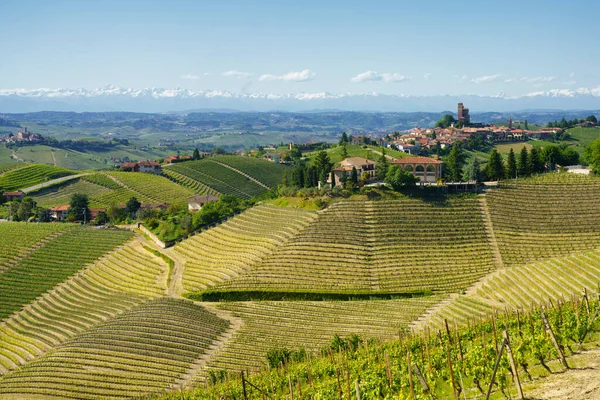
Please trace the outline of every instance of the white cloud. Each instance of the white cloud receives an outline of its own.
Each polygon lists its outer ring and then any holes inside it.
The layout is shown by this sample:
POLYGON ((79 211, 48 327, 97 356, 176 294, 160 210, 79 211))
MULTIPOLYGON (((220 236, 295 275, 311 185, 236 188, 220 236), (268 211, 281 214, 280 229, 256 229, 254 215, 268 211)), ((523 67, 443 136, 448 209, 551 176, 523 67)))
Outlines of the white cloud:
POLYGON ((564 85, 573 85, 577 83, 575 80, 571 80, 563 82, 564 85))
POLYGON ((574 78, 575 74, 576 73, 571 72, 569 75, 569 78, 574 78))
POLYGON ((424 79, 427 80, 429 80, 432 74, 430 73, 425 73, 424 75, 424 79))
POLYGON ((511 83, 515 80, 511 78, 506 78, 508 79, 504 79, 504 83, 511 83))
POLYGON ((525 77, 521 78, 521 81, 524 81, 529 83, 538 84, 548 83, 553 81, 557 79, 555 76, 540 76, 538 77, 525 77))
POLYGON ((190 74, 192 73, 188 73, 186 74, 181 76, 182 79, 192 80, 196 80, 200 78, 198 75, 190 74))
POLYGON ((487 83, 496 81, 501 78, 502 74, 495 74, 497 75, 493 75, 476 77, 470 80, 471 83, 479 84, 483 83, 487 83))
POLYGON ((202 75, 207 76, 211 75, 209 74, 211 73, 206 72, 202 75))
POLYGON ((273 81, 278 80, 300 82, 304 82, 312 80, 316 74, 308 69, 297 72, 292 71, 288 73, 281 75, 268 74, 264 74, 259 77, 259 81, 273 81))
POLYGON ((366 71, 361 73, 350 79, 353 83, 360 83, 370 81, 380 81, 388 83, 389 82, 400 82, 405 81, 410 79, 410 77, 407 77, 399 73, 379 73, 375 71, 366 71))
POLYGON ((228 77, 232 77, 240 79, 248 79, 252 77, 252 74, 247 72, 242 72, 234 70, 229 70, 231 71, 226 71, 222 73, 222 75, 228 77))

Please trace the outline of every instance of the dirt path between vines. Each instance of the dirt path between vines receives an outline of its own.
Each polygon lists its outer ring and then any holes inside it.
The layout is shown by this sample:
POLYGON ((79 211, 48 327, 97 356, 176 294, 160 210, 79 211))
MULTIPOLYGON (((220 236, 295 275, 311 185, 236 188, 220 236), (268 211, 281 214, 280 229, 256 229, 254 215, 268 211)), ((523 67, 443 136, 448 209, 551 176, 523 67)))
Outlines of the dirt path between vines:
POLYGON ((585 400, 600 399, 600 347, 577 355, 569 357, 567 362, 573 368, 564 372, 556 373, 532 383, 523 384, 523 388, 526 398, 532 400, 585 400))

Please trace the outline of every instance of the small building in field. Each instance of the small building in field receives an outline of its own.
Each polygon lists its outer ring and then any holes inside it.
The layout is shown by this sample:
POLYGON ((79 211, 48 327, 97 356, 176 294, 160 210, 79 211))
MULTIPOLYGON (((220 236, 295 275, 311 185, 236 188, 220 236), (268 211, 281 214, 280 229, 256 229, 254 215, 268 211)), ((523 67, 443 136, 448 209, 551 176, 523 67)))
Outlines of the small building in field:
POLYGON ((67 217, 69 209, 70 209, 70 205, 58 205, 60 206, 55 206, 50 208, 50 210, 51 218, 58 221, 65 219, 67 217))
POLYGON ((162 167, 158 162, 154 161, 142 161, 137 163, 139 167, 139 172, 146 173, 151 173, 159 175, 162 173, 162 167))
POLYGON ((11 191, 3 192, 3 195, 6 199, 6 201, 10 201, 21 200, 25 197, 25 192, 24 192, 20 190, 16 191, 11 191))
POLYGON ((137 163, 133 162, 124 162, 121 167, 122 170, 130 172, 139 172, 139 166, 137 163))
POLYGON ((436 183, 442 175, 442 168, 443 162, 439 160, 427 157, 407 157, 393 161, 392 164, 401 166, 405 170, 417 177, 421 183, 436 183))
POLYGON ((201 210, 203 206, 211 202, 215 202, 219 200, 219 197, 214 195, 208 194, 204 195, 196 196, 188 200, 188 210, 191 211, 197 211, 201 210))

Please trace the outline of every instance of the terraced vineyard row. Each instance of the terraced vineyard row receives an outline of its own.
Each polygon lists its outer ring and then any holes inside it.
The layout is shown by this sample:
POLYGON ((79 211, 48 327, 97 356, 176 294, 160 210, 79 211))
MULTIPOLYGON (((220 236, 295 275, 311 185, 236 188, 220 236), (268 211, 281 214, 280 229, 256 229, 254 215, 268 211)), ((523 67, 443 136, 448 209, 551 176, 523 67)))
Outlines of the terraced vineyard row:
MULTIPOLYGON (((111 189, 92 183, 83 180, 79 180, 76 182, 70 182, 67 184, 42 190, 42 191, 37 192, 32 196, 39 207, 51 207, 53 206, 69 204, 72 194, 84 194, 91 198, 104 195, 111 192, 111 189)), ((92 207, 96 206, 95 202, 92 200, 92 207)))
POLYGON ((7 191, 27 188, 50 180, 66 176, 73 175, 73 171, 44 164, 31 164, 24 168, 19 168, 8 171, 0 176, 0 187, 7 191))
POLYGON ((25 252, 32 250, 35 246, 60 234, 76 227, 75 225, 61 224, 35 224, 20 222, 6 222, 0 224, 0 278, 3 271, 11 265, 15 263, 22 257, 25 252))
POLYGON ((219 162, 230 166, 254 178, 264 184, 272 188, 276 187, 281 183, 286 167, 280 164, 276 164, 265 160, 248 157, 232 156, 225 156, 210 157, 209 161, 219 162))
POLYGON ((201 233, 177 244, 174 250, 187 260, 183 280, 184 288, 189 291, 196 291, 208 288, 219 282, 232 278, 249 269, 268 256, 280 245, 306 226, 316 216, 313 212, 267 205, 260 205, 252 208, 217 227, 201 233))
POLYGON ((4 373, 22 365, 83 332, 116 315, 148 300, 163 295, 166 289, 166 275, 168 267, 161 259, 153 256, 138 243, 130 242, 121 248, 108 254, 93 264, 81 270, 70 278, 31 302, 28 306, 13 314, 0 325, 0 373, 4 373))
POLYGON ((543 304, 551 300, 570 299, 573 294, 581 294, 584 287, 590 293, 600 291, 600 249, 598 249, 519 266, 502 269, 475 287, 466 295, 461 295, 449 303, 432 317, 430 323, 436 326, 441 326, 444 318, 459 323, 466 323, 474 319, 488 316, 496 310, 528 309, 533 305, 543 304))
POLYGON ((188 301, 164 298, 146 303, 123 313, 99 325, 67 342, 48 354, 27 364, 19 370, 5 375, 0 380, 0 395, 36 395, 80 399, 119 398, 140 396, 171 389, 188 370, 193 362, 199 358, 228 326, 227 322, 188 301))
POLYGON ((110 231, 93 229, 77 228, 68 231, 33 251, 6 270, 0 274, 0 320, 6 318, 26 305, 45 292, 49 290, 104 254, 131 237, 131 233, 127 231, 110 231))
POLYGON ((125 186, 143 197, 151 199, 156 203, 167 203, 171 204, 184 202, 195 194, 192 191, 176 184, 164 177, 146 173, 110 172, 109 175, 115 178, 125 186))
POLYGON ((217 195, 219 193, 217 191, 188 176, 176 172, 169 168, 165 168, 163 171, 163 174, 176 183, 192 191, 198 195, 209 194, 217 195))
POLYGON ((168 169, 181 175, 186 176, 203 184, 220 193, 234 195, 245 199, 265 193, 266 189, 243 175, 231 169, 212 161, 207 159, 203 160, 175 164, 168 169))
MULTIPOLYGON (((428 307, 441 300, 444 296, 430 296, 413 299, 357 301, 345 302, 340 301, 326 302, 319 301, 309 302, 247 302, 219 303, 218 308, 229 311, 242 318, 243 326, 233 338, 207 365, 211 369, 242 370, 246 368, 259 369, 266 367, 266 355, 269 350, 284 348, 295 350, 302 348, 309 352, 315 351, 321 346, 330 342, 334 335, 347 336, 353 333, 375 338, 386 339, 397 337, 399 332, 407 329, 408 323, 417 317, 428 307)), ((204 380, 204 375, 198 375, 197 382, 204 380)))
POLYGON ((581 178, 574 174, 547 174, 536 178, 528 179, 518 183, 506 182, 500 185, 501 189, 489 191, 486 196, 490 214, 504 263, 509 266, 513 266, 587 250, 600 246, 600 214, 597 210, 600 206, 600 178, 581 178))
MULTIPOLYGON (((452 200, 444 204, 428 204, 423 200, 406 199, 386 201, 341 201, 325 211, 305 229, 277 248, 274 253, 239 276, 218 284, 214 290, 227 291, 263 290, 268 291, 300 291, 330 293, 404 293, 418 291, 451 291, 463 289, 493 269, 491 250, 477 198, 452 200)), ((241 248, 239 257, 244 257, 245 251, 241 248)))

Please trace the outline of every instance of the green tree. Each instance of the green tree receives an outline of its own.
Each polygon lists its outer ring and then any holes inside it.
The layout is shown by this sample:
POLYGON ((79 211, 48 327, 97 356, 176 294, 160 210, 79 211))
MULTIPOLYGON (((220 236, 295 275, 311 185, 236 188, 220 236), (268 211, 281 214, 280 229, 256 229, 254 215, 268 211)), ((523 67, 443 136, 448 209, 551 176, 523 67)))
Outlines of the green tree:
POLYGON ((111 222, 111 223, 115 224, 121 222, 123 219, 123 211, 119 208, 117 204, 113 202, 114 203, 111 203, 107 210, 107 215, 111 222))
POLYGON ((389 169, 385 179, 385 182, 391 186, 395 190, 399 190, 402 188, 411 187, 415 186, 419 179, 415 177, 411 173, 403 169, 398 165, 392 165, 389 169))
POLYGON ((555 164, 562 164, 562 155, 560 147, 556 145, 546 145, 541 151, 539 155, 542 164, 548 164, 549 168, 553 170, 555 164))
POLYGON ((528 130, 528 121, 526 120, 524 120, 524 129, 527 130, 528 130))
POLYGON ((17 211, 17 216, 18 220, 22 221, 26 221, 33 216, 36 205, 35 201, 31 197, 27 196, 20 202, 17 211))
POLYGON ((342 147, 342 155, 341 153, 342 159, 346 159, 348 157, 347 144, 346 142, 343 142, 342 147))
POLYGON ((600 174, 600 139, 596 139, 596 140, 590 143, 585 149, 584 153, 584 157, 588 164, 591 170, 595 174, 600 174))
POLYGON ((193 152, 193 157, 192 155, 193 160, 200 160, 201 158, 198 148, 195 148, 193 152))
POLYGON ((357 170, 353 165, 351 173, 351 182, 355 184, 359 183, 358 182, 358 174, 357 170))
POLYGON ((507 179, 511 179, 516 177, 517 169, 517 162, 515 154, 512 148, 511 148, 508 155, 506 167, 506 177, 507 179))
POLYGON ((585 118, 586 121, 591 122, 595 124, 598 122, 597 117, 595 115, 591 115, 585 118))
POLYGON ((375 173, 377 178, 378 179, 383 181, 385 178, 387 174, 389 167, 389 160, 387 159, 386 152, 385 148, 382 148, 381 155, 379 159, 375 169, 376 169, 375 173))
POLYGON ((137 199, 136 197, 132 197, 127 201, 125 210, 130 217, 134 218, 135 213, 140 209, 141 205, 141 204, 137 199))
POLYGON ((462 177, 463 181, 477 181, 478 183, 482 181, 481 165, 477 157, 473 155, 469 160, 463 169, 463 173, 462 177))
POLYGON ((90 221, 91 217, 89 206, 89 200, 87 195, 83 194, 76 193, 71 196, 70 201, 70 208, 68 214, 70 217, 76 221, 90 221))
POLYGON ((324 183, 327 179, 327 176, 331 170, 333 164, 329 156, 325 150, 321 150, 317 155, 313 163, 314 166, 317 170, 318 175, 320 181, 324 183))
POLYGON ((342 145, 349 142, 349 139, 347 134, 345 133, 347 132, 343 132, 343 133, 339 142, 340 145, 342 145))
POLYGON ((523 146, 520 153, 519 158, 517 165, 517 170, 518 176, 526 176, 530 175, 529 164, 529 154, 526 147, 524 146, 523 146))
POLYGON ((446 170, 447 170, 448 177, 452 182, 456 182, 461 180, 462 175, 463 159, 458 143, 454 143, 448 157, 446 170))
POLYGON ((445 114, 441 119, 436 122, 436 127, 443 128, 447 128, 449 127, 456 122, 455 118, 451 115, 449 114, 445 114))
POLYGON ((109 220, 106 212, 104 211, 99 211, 96 216, 95 221, 96 225, 103 225, 107 224, 109 220))
POLYGON ((330 176, 331 182, 331 186, 332 188, 335 187, 336 183, 336 177, 334 172, 332 169, 331 174, 331 178, 330 176))
POLYGON ((501 179, 505 176, 505 172, 504 163, 502 157, 499 152, 494 148, 490 153, 490 157, 486 169, 486 174, 488 179, 493 180, 497 180, 501 179))
POLYGON ((544 172, 544 165, 542 161, 540 156, 540 152, 539 148, 534 146, 530 151, 529 158, 529 171, 531 174, 535 174, 544 172))

